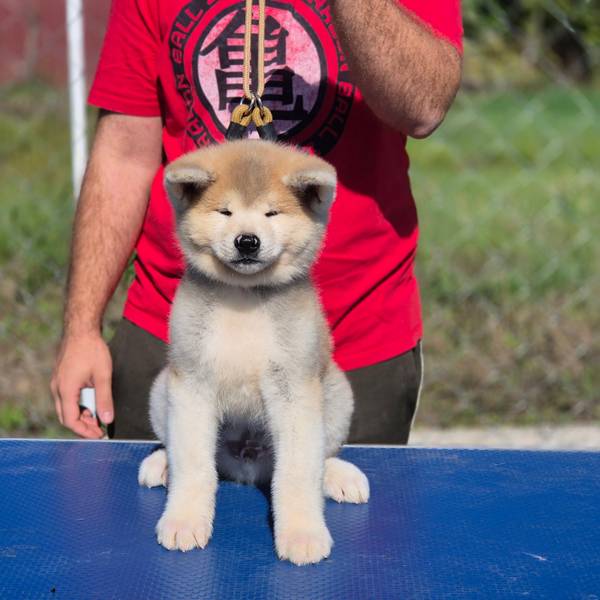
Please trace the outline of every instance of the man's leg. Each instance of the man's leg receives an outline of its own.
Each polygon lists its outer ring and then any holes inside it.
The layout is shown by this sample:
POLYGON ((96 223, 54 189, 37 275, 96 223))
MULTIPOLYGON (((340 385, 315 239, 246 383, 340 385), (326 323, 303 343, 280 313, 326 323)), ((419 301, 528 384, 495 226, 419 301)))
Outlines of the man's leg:
POLYGON ((122 319, 118 326, 115 334, 109 345, 113 363, 113 372, 112 389, 115 412, 114 424, 108 428, 110 438, 125 439, 155 439, 149 420, 149 392, 155 378, 166 364, 167 344, 126 319, 122 319))
POLYGON ((414 349, 391 359, 371 366, 346 372, 352 387, 355 399, 355 407, 348 443, 407 444, 411 426, 417 407, 422 375, 421 344, 419 343, 414 349))

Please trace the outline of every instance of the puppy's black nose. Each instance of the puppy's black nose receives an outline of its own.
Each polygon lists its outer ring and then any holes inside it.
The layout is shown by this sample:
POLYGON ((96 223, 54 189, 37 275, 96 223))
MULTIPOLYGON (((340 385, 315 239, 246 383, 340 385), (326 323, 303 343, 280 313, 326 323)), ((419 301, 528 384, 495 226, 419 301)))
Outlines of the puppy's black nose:
POLYGON ((241 254, 248 255, 254 254, 259 250, 260 246, 260 239, 256 235, 250 234, 240 234, 235 238, 234 242, 235 246, 241 254))

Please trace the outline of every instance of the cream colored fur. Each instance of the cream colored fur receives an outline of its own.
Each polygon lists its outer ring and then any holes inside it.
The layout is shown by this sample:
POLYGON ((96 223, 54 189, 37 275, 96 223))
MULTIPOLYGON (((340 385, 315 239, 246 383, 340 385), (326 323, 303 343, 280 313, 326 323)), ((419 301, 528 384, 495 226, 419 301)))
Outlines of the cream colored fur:
POLYGON ((167 368, 157 377, 151 392, 150 413, 153 428, 165 447, 143 460, 138 481, 145 486, 168 485, 167 506, 157 526, 157 539, 165 548, 184 550, 206 546, 212 533, 218 474, 241 482, 258 483, 271 480, 276 550, 280 558, 299 564, 314 563, 328 556, 333 542, 324 521, 323 495, 341 502, 367 502, 369 494, 368 478, 356 467, 335 456, 348 435, 353 403, 349 382, 332 360, 329 332, 308 273, 321 244, 336 185, 335 169, 319 158, 275 143, 249 140, 218 145, 186 155, 166 168, 165 185, 176 212, 179 240, 188 265, 173 305, 170 323, 171 341, 167 368), (241 259, 234 240, 243 233, 260 238, 260 249, 250 258, 241 259), (239 459, 236 448, 257 455, 254 460, 239 459))

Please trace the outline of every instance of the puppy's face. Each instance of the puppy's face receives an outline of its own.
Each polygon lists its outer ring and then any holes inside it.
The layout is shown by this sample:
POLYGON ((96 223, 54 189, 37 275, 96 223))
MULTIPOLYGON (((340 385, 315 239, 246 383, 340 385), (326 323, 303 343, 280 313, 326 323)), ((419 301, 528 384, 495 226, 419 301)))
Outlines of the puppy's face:
POLYGON ((307 274, 319 250, 335 192, 336 180, 335 170, 325 161, 289 147, 258 140, 245 140, 221 144, 186 155, 169 165, 165 171, 165 186, 175 209, 180 242, 187 261, 195 269, 214 279, 237 286, 275 285, 285 283, 307 274))

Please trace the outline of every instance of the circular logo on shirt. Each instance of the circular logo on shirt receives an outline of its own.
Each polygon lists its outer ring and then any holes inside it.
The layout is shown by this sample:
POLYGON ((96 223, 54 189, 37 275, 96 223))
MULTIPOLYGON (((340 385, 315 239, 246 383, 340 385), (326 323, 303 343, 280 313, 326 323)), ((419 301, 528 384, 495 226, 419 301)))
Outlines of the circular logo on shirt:
MULTIPOLYGON (((265 89, 262 98, 273 114, 275 127, 280 139, 312 147, 319 154, 325 154, 333 148, 342 134, 354 98, 354 85, 350 82, 347 64, 333 30, 327 2, 297 0, 293 2, 268 1, 266 10, 264 55, 265 89)), ((187 108, 186 135, 198 146, 222 140, 229 123, 231 112, 243 95, 243 81, 245 2, 238 0, 195 0, 184 6, 173 22, 169 37, 169 51, 175 77, 175 85, 187 108)), ((258 6, 253 14, 251 65, 252 77, 251 88, 256 89, 258 45, 258 6)))

